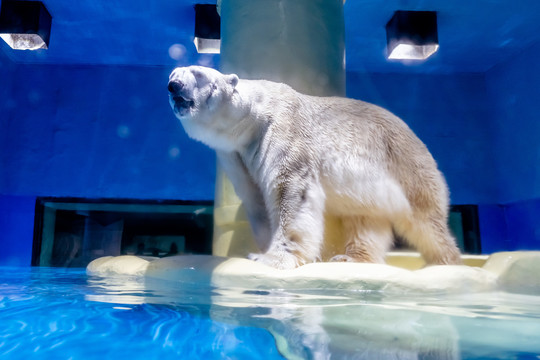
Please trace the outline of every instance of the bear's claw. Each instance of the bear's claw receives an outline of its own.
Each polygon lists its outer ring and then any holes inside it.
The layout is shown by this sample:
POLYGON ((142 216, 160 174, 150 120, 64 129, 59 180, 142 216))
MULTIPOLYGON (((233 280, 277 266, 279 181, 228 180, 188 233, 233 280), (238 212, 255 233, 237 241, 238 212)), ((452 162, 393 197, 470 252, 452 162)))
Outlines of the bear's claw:
POLYGON ((293 269, 298 266, 298 262, 295 256, 289 253, 283 252, 284 253, 272 254, 268 253, 264 254, 249 254, 248 259, 259 262, 274 268, 283 270, 288 269, 293 269))
POLYGON ((331 262, 356 262, 358 261, 348 255, 344 255, 344 254, 342 255, 337 255, 331 258, 330 261, 331 262))

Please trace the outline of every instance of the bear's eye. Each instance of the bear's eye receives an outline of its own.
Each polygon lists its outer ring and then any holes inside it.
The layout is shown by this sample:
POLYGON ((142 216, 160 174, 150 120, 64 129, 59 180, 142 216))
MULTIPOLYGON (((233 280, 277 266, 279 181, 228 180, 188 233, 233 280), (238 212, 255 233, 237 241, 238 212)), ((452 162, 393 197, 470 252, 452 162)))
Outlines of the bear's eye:
POLYGON ((203 79, 203 73, 199 72, 195 71, 197 72, 193 72, 193 74, 197 80, 199 80, 203 79))
POLYGON ((193 74, 198 85, 199 86, 204 86, 209 83, 210 80, 208 78, 203 72, 194 71, 193 74))

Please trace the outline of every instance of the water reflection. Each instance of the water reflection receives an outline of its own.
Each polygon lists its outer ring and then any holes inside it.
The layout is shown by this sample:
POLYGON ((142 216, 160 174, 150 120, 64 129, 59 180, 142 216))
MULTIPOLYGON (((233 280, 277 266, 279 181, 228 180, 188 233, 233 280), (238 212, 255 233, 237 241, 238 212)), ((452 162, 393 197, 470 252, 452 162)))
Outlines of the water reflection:
POLYGON ((87 284, 94 290, 85 299, 118 304, 163 304, 208 317, 221 323, 265 329, 271 333, 281 354, 290 359, 328 359, 332 358, 359 359, 442 359, 472 358, 489 354, 495 349, 502 354, 514 354, 524 352, 531 354, 540 354, 540 344, 537 340, 540 332, 540 308, 536 297, 502 293, 459 294, 437 296, 433 295, 408 294, 404 296, 386 294, 382 291, 314 290, 307 289, 294 291, 233 288, 217 288, 200 284, 179 283, 170 281, 117 276, 108 278, 90 277, 87 284))
POLYGON ((133 276, 87 277, 84 271, 40 268, 21 271, 0 271, 0 357, 23 358, 37 354, 44 358, 67 358, 67 354, 86 359, 103 358, 104 352, 112 357, 152 358, 151 353, 163 359, 191 356, 198 358, 278 359, 282 356, 291 359, 412 359, 535 358, 540 354, 540 305, 539 297, 498 292, 466 294, 431 294, 412 293, 402 294, 380 290, 268 289, 233 287, 213 287, 201 282, 184 282, 148 279, 133 276))

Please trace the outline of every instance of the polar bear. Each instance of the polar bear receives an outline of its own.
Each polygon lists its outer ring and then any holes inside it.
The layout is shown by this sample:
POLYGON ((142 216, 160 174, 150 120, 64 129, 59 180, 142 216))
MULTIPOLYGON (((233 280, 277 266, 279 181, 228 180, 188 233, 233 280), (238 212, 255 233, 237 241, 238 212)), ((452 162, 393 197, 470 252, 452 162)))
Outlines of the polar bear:
POLYGON ((337 255, 331 260, 382 263, 397 234, 422 254, 428 264, 456 264, 460 262, 460 253, 447 226, 449 195, 445 181, 429 151, 402 120, 383 108, 357 100, 335 97, 318 97, 301 94, 284 84, 261 80, 242 80, 233 74, 227 75, 210 68, 192 66, 173 69, 168 82, 170 105, 189 136, 216 150, 218 160, 231 181, 246 210, 260 254, 251 254, 249 258, 280 269, 287 269, 320 259, 324 228, 324 213, 340 218, 346 238, 345 254, 337 255))

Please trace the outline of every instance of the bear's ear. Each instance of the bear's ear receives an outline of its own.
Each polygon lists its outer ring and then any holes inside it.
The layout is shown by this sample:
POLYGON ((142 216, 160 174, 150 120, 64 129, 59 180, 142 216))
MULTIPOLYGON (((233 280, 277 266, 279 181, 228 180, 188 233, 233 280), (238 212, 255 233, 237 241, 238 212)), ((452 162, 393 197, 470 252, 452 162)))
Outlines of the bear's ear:
POLYGON ((232 75, 227 75, 227 79, 226 79, 229 84, 234 88, 235 88, 238 83, 239 79, 237 75, 235 74, 230 74, 232 75))

